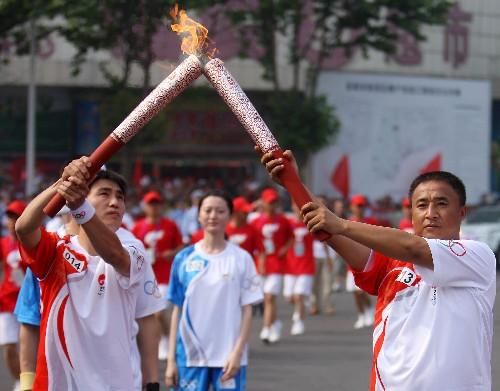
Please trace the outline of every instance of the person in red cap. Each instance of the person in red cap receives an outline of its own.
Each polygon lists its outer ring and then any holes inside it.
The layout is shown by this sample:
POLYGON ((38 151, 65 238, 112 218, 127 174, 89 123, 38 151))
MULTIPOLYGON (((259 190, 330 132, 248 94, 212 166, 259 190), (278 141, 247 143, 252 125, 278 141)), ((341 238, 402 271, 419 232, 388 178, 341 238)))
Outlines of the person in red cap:
POLYGON ((231 219, 226 228, 226 232, 228 240, 244 249, 254 257, 256 254, 258 242, 257 233, 252 225, 247 223, 247 215, 252 211, 253 207, 245 198, 240 196, 233 199, 233 211, 231 219))
POLYGON ((411 214, 411 203, 410 198, 406 197, 402 199, 401 205, 402 217, 399 222, 399 229, 403 230, 410 233, 414 233, 413 224, 412 225, 411 214))
POLYGON ((300 214, 300 209, 293 203, 292 208, 295 215, 289 218, 293 233, 293 245, 288 249, 286 263, 286 269, 284 279, 284 296, 293 306, 291 335, 299 335, 304 333, 305 329, 304 323, 305 311, 305 300, 311 296, 315 271, 315 260, 313 250, 313 237, 302 220, 300 214))
MULTIPOLYGON (((163 197, 156 191, 150 191, 143 196, 142 205, 145 215, 145 217, 137 222, 132 229, 133 234, 144 243, 147 252, 149 253, 153 268, 158 282, 158 286, 162 297, 166 297, 170 275, 172 262, 175 255, 183 246, 182 237, 180 232, 175 222, 163 216, 163 197)), ((157 314, 162 333, 159 348, 159 359, 166 360, 168 353, 168 341, 169 323, 167 310, 163 310, 157 314)))
POLYGON ((0 282, 0 344, 3 348, 4 359, 11 374, 14 379, 19 379, 20 372, 17 345, 19 338, 19 324, 13 313, 26 268, 21 260, 18 241, 15 232, 15 223, 24 210, 26 205, 22 200, 14 200, 8 205, 6 210, 8 234, 0 239, 0 263, 3 267, 3 278, 0 282))
MULTIPOLYGON (((373 324, 374 310, 370 298, 367 293, 361 290, 355 283, 352 270, 349 266, 346 275, 346 291, 353 293, 355 305, 358 313, 358 317, 354 324, 354 328, 357 329, 370 326, 373 324)), ((367 224, 378 225, 377 220, 373 217, 369 217, 365 215, 368 204, 367 198, 361 194, 356 194, 351 197, 350 206, 351 215, 349 218, 350 221, 362 222, 367 224)))
POLYGON ((281 334, 281 323, 277 318, 277 311, 276 298, 280 293, 286 265, 286 254, 293 242, 293 232, 288 220, 283 214, 278 212, 278 208, 279 194, 274 188, 266 188, 261 192, 262 214, 251 223, 258 233, 259 241, 259 273, 264 276, 264 307, 263 328, 260 334, 260 339, 265 342, 273 343, 279 341, 281 334))

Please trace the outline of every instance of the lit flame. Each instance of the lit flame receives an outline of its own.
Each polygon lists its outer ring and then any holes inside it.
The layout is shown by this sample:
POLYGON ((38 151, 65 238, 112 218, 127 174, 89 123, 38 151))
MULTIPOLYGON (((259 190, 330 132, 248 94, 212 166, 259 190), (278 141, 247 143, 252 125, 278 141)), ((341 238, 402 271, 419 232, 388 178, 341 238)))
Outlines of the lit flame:
POLYGON ((205 55, 211 58, 216 50, 214 48, 209 54, 208 45, 209 41, 208 36, 208 29, 203 25, 188 17, 187 13, 183 10, 179 10, 177 4, 170 10, 170 15, 174 22, 171 26, 172 30, 182 37, 181 49, 184 54, 205 55))

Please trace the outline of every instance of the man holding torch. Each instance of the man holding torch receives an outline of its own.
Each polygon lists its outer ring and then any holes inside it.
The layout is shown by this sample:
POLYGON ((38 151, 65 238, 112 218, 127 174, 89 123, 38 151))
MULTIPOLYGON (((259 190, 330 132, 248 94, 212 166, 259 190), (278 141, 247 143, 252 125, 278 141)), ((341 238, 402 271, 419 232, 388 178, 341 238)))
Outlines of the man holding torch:
POLYGON ((16 223, 16 232, 20 242, 22 257, 40 281, 43 312, 41 322, 39 354, 33 389, 54 390, 86 390, 107 389, 134 390, 134 384, 132 360, 135 305, 145 270, 146 254, 142 243, 125 230, 119 230, 125 210, 126 183, 122 177, 110 171, 104 171, 88 185, 92 163, 87 157, 82 157, 66 166, 60 179, 35 198, 27 207, 16 223), (80 228, 78 234, 72 237, 67 236, 61 239, 57 234, 47 232, 41 227, 44 217, 43 208, 56 193, 64 198, 80 228))
MULTIPOLYGON (((339 218, 323 205, 315 201, 305 204, 301 210, 304 221, 311 232, 323 230, 332 235, 327 241, 353 269, 356 283, 363 290, 378 297, 376 309, 373 347, 374 351, 370 390, 402 390, 409 391, 432 390, 491 390, 491 364, 493 325, 493 307, 496 291, 495 256, 487 245, 475 240, 460 240, 460 224, 465 215, 466 191, 461 179, 448 172, 436 171, 420 175, 414 179, 408 192, 415 235, 396 229, 371 225, 339 218)), ((278 183, 285 159, 294 166, 295 161, 291 152, 287 150, 282 158, 275 158, 269 153, 263 154, 261 160, 274 180, 278 183)))

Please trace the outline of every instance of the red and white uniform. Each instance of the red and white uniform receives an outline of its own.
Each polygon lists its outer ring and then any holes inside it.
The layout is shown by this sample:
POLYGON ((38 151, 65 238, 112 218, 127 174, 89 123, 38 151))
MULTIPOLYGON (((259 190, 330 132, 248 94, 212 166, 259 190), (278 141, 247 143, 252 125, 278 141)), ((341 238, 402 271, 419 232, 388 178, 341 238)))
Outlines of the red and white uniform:
POLYGON ((290 218, 290 223, 293 233, 293 244, 287 252, 286 274, 293 275, 307 275, 314 276, 315 270, 315 264, 313 248, 313 237, 304 223, 296 218, 290 218))
POLYGON ((315 271, 315 262, 313 248, 313 237, 304 223, 295 217, 289 219, 293 234, 293 243, 287 252, 286 259, 286 265, 284 283, 284 296, 289 297, 293 295, 300 295, 307 296, 311 295, 314 275, 315 271))
POLYGON ((176 223, 166 218, 162 218, 155 224, 148 223, 147 219, 143 219, 137 222, 132 230, 133 234, 144 243, 146 250, 151 253, 151 257, 153 264, 153 268, 159 285, 168 285, 173 257, 168 258, 161 256, 163 252, 174 249, 182 245, 182 237, 176 223))
POLYGON ((21 248, 22 258, 40 280, 41 294, 41 327, 34 389, 55 391, 98 390, 134 390, 133 363, 134 325, 137 297, 142 286, 145 271, 146 255, 143 245, 129 232, 120 228, 116 233, 130 257, 130 276, 126 277, 120 274, 100 257, 88 254, 78 242, 78 236, 60 238, 56 233, 49 233, 43 230, 40 242, 36 248, 30 249, 21 248))
POLYGON ((21 261, 21 257, 19 252, 18 243, 11 236, 8 236, 0 238, 0 260, 3 264, 3 278, 0 284, 0 312, 13 312, 16 304, 18 294, 24 278, 24 273, 26 268, 21 261))
POLYGON ((248 224, 238 227, 234 226, 230 221, 226 227, 226 234, 229 241, 237 245, 247 251, 250 255, 254 256, 257 250, 258 246, 258 235, 255 229, 252 225, 248 224))
POLYGON ((493 327, 493 307, 496 291, 495 256, 485 243, 469 240, 448 240, 426 239, 432 254, 434 270, 389 258, 373 252, 364 272, 354 272, 357 285, 367 292, 378 296, 373 337, 373 348, 374 352, 370 391, 388 390, 420 391, 425 390, 468 391, 491 391, 491 362, 493 327))
POLYGON ((289 221, 283 214, 276 214, 271 216, 263 214, 254 220, 252 223, 258 234, 259 242, 259 251, 265 254, 265 275, 276 274, 285 274, 286 258, 284 253, 281 257, 278 252, 285 246, 292 236, 293 234, 289 221))

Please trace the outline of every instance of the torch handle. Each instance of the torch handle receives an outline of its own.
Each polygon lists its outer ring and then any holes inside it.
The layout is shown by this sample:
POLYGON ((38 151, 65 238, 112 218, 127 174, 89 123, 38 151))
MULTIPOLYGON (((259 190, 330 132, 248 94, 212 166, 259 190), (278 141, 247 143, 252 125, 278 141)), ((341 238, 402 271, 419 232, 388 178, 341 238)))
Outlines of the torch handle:
MULTIPOLYGON (((313 201, 307 189, 301 180, 296 170, 290 163, 286 157, 283 157, 283 152, 281 149, 277 149, 271 152, 275 158, 283 158, 284 164, 284 168, 281 173, 279 178, 281 182, 291 196, 296 205, 300 208, 307 203, 313 201)), ((327 232, 322 230, 313 234, 316 239, 322 241, 329 239, 331 235, 327 232)))
MULTIPOLYGON (((125 144, 117 140, 110 135, 106 138, 94 152, 90 155, 89 159, 92 164, 89 170, 91 177, 92 178, 109 159, 115 153, 125 144)), ((53 218, 61 209, 65 205, 65 200, 61 195, 57 193, 52 198, 43 210, 46 215, 53 218)))

